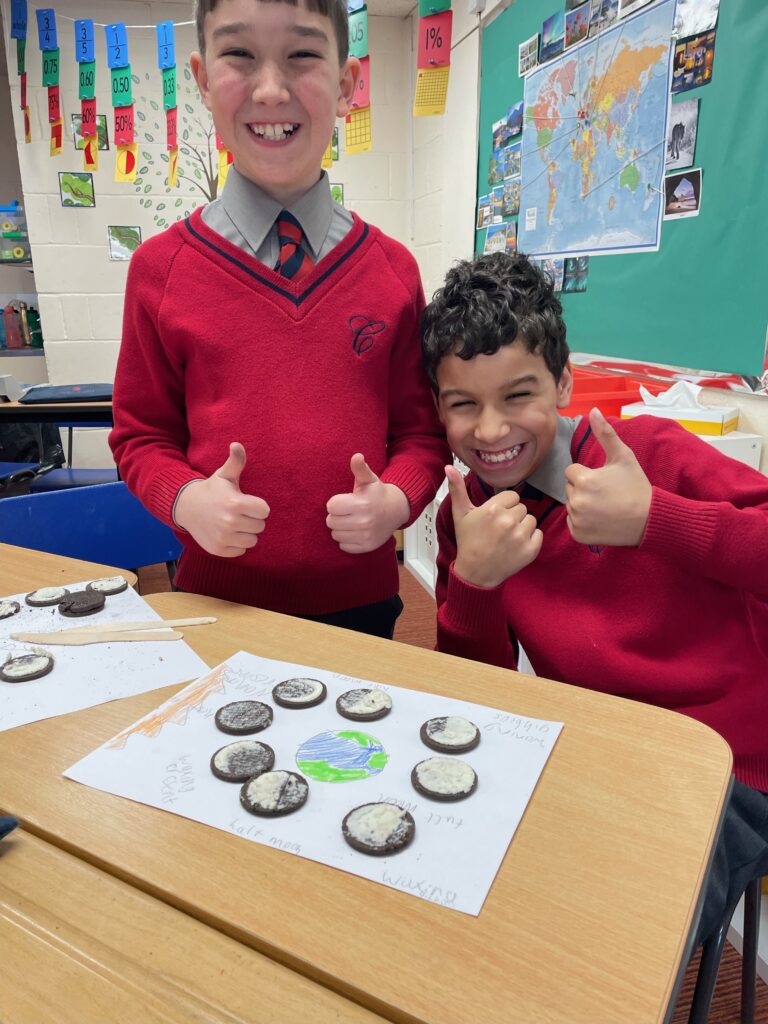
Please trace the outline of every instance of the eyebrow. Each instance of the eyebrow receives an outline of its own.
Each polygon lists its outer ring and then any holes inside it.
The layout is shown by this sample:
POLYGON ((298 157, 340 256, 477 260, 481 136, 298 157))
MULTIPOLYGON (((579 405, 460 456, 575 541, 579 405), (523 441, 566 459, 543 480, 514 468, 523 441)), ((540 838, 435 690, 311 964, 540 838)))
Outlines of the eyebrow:
MULTIPOLYGON (((516 388, 521 386, 538 383, 538 377, 534 374, 530 374, 519 378, 516 378, 506 382, 499 386, 499 391, 504 391, 516 388)), ((440 398, 445 398, 470 395, 472 393, 459 388, 454 388, 450 389, 442 390, 438 393, 440 398)))
MULTIPOLYGON (((313 38, 328 43, 328 35, 321 29, 313 26, 295 25, 290 28, 291 33, 302 38, 313 38)), ((237 35, 244 32, 248 31, 249 26, 242 22, 234 22, 218 26, 214 31, 212 35, 213 39, 237 35)))

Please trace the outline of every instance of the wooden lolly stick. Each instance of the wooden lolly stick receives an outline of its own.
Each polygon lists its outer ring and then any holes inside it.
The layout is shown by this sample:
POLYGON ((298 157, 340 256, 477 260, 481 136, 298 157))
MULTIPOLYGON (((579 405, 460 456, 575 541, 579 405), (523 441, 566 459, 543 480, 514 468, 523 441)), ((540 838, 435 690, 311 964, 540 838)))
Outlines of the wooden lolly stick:
POLYGON ((177 640, 182 638, 183 634, 177 631, 159 632, 138 631, 108 632, 88 632, 84 630, 58 633, 39 633, 15 634, 12 638, 20 641, 48 646, 69 646, 93 644, 98 643, 148 641, 156 642, 177 640))
POLYGON ((195 618, 164 620, 150 620, 135 622, 118 622, 96 623, 74 627, 64 630, 55 631, 48 635, 74 635, 83 633, 102 632, 120 632, 144 629, 162 629, 174 626, 183 626, 213 623, 217 620, 213 617, 199 617, 195 618))

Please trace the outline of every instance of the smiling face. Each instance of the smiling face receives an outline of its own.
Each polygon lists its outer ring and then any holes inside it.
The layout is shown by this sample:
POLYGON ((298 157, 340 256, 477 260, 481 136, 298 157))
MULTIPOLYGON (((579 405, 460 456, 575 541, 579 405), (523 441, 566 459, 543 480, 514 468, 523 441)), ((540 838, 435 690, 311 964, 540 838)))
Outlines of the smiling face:
POLYGON ((529 477, 543 462, 555 438, 559 409, 568 406, 572 388, 572 375, 568 364, 557 383, 540 354, 529 352, 523 343, 517 342, 501 346, 493 355, 478 355, 466 361, 453 354, 443 357, 436 369, 438 392, 437 403, 439 415, 446 429, 449 445, 457 457, 493 488, 501 489, 515 486, 529 477))
POLYGON ((329 143, 336 118, 347 114, 359 71, 359 62, 351 57, 341 66, 332 20, 303 6, 259 0, 221 0, 205 19, 205 57, 193 52, 190 61, 203 100, 226 147, 232 152, 237 170, 287 207, 319 180, 323 155, 329 143))

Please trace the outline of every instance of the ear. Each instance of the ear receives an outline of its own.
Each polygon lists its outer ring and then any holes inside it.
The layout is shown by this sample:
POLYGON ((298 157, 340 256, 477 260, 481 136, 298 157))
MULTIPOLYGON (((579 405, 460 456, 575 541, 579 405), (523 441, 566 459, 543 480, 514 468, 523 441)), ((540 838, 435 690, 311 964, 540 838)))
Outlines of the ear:
POLYGON ((344 117, 350 110, 360 72, 360 61, 354 57, 348 57, 341 70, 339 88, 339 94, 336 111, 336 117, 344 117))
POLYGON ((197 84, 201 98, 206 108, 210 111, 209 92, 209 85, 205 60, 199 52, 192 52, 190 56, 190 67, 197 84))
POLYGON ((566 407, 570 404, 573 387, 573 376, 570 362, 567 362, 563 370, 560 378, 557 384, 557 408, 561 409, 566 407))

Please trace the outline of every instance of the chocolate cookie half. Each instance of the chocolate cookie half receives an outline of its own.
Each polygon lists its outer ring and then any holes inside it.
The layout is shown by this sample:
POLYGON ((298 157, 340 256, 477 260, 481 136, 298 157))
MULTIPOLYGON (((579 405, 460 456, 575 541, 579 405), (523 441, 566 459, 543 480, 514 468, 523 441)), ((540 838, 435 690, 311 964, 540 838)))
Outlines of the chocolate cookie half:
POLYGON ((215 715, 215 724, 222 732, 235 735, 241 735, 255 733, 267 728, 271 725, 273 718, 272 708, 262 702, 250 700, 230 702, 218 709, 215 715))
POLYGON ((107 596, 114 595, 125 591, 129 585, 123 576, 116 576, 112 577, 100 578, 87 583, 86 590, 96 591, 107 596))
POLYGON ((266 744, 253 740, 242 740, 222 747, 212 755, 210 764, 213 774, 224 781, 241 782, 271 770, 274 764, 275 757, 273 749, 266 744))
POLYGON ((388 693, 378 688, 359 688, 347 691, 338 697, 336 703, 336 708, 339 714, 346 718, 356 721, 374 721, 384 717, 392 710, 392 700, 388 693))
POLYGON ((327 688, 321 681, 310 678, 298 677, 285 680, 277 684, 272 691, 272 696, 275 702, 282 707, 295 709, 312 707, 321 703, 327 695, 327 688))
POLYGON ((59 611, 61 615, 68 617, 79 617, 94 614, 104 608, 106 599, 104 594, 96 591, 83 590, 78 592, 67 594, 59 603, 59 611))
POLYGON ((15 601, 0 601, 0 620, 8 618, 16 614, 20 611, 20 604, 15 601))
POLYGON ((49 587, 45 588, 41 588, 26 595, 25 600, 28 605, 35 607, 45 607, 59 604, 62 599, 70 593, 67 589, 59 587, 49 587))
POLYGON ((361 805, 349 812, 342 821, 342 833, 347 843, 358 851, 370 855, 383 856, 398 852, 410 844, 415 834, 415 823, 411 814, 395 804, 379 802, 361 805))
POLYGON ((477 776, 474 770, 468 763, 457 758, 441 757, 437 756, 426 759, 418 763, 413 769, 411 775, 412 784, 417 791, 428 798, 441 801, 455 801, 463 799, 471 795, 477 787, 477 776))
POLYGON ((17 683, 35 680, 41 678, 51 672, 54 664, 54 656, 42 651, 37 651, 31 654, 22 655, 8 660, 0 666, 0 679, 10 683, 17 683))
POLYGON ((274 817, 292 813, 304 805, 308 797, 309 787, 305 779, 298 774, 290 771, 276 770, 267 772, 245 782, 241 790, 240 797, 242 806, 252 814, 267 817, 274 817))
POLYGON ((420 735, 422 741, 429 747, 442 753, 464 753, 473 749, 480 743, 480 733, 478 727, 466 718, 455 716, 430 718, 421 726, 420 735))

